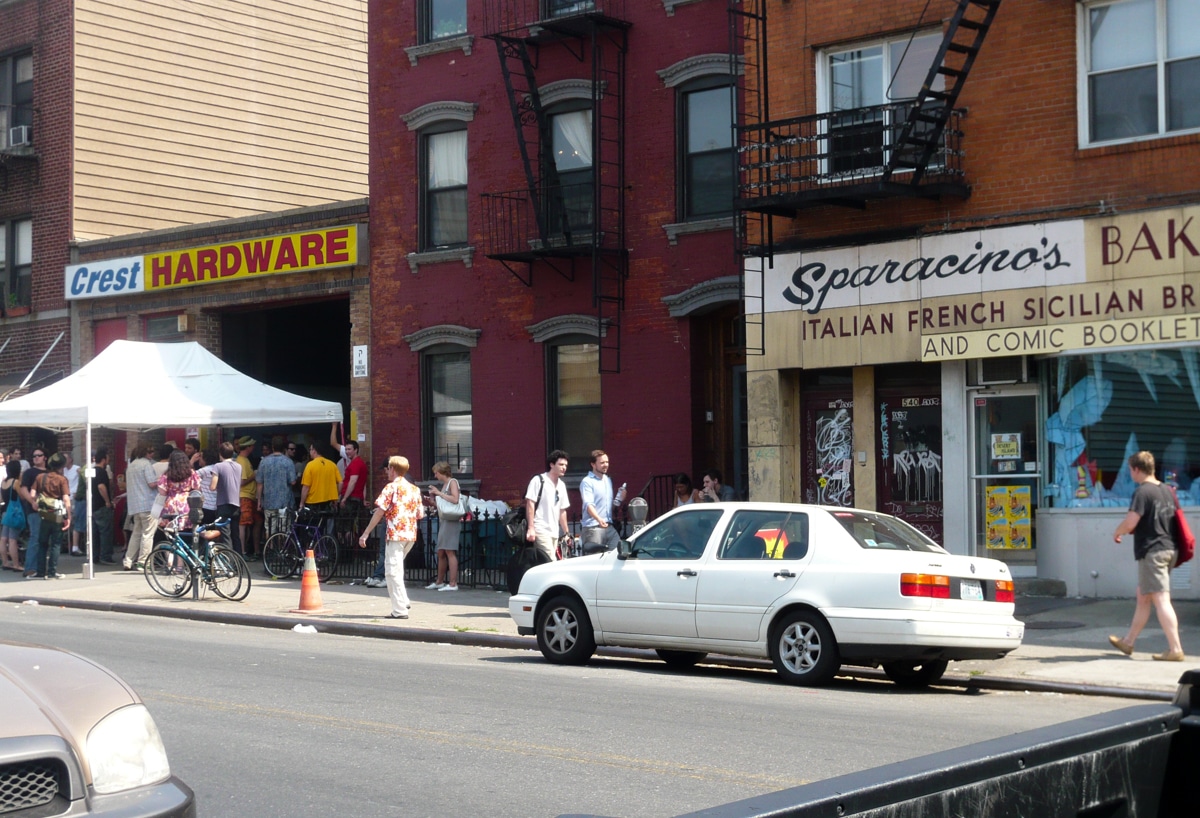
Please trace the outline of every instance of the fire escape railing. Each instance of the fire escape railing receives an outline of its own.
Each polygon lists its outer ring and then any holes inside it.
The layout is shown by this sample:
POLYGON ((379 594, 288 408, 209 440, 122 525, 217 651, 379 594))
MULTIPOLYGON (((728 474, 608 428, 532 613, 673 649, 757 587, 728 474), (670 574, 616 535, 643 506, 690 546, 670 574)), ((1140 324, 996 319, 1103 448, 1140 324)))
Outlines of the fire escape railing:
POLYGON ((574 281, 576 266, 590 267, 593 305, 597 314, 601 372, 620 372, 620 323, 628 274, 625 195, 625 72, 628 22, 625 17, 626 0, 486 0, 484 7, 485 35, 495 43, 515 128, 525 187, 521 190, 485 193, 482 197, 486 256, 499 261, 525 285, 532 286, 534 264, 543 264, 574 281), (550 149, 551 120, 541 100, 539 68, 542 48, 560 46, 582 64, 590 66, 591 168, 559 173, 550 149))
MULTIPOLYGON (((792 214, 802 199, 818 204, 845 197, 865 195, 870 187, 884 182, 895 151, 905 149, 897 140, 913 106, 909 102, 860 108, 738 126, 739 205, 747 209, 792 214), (857 188, 854 194, 846 188, 857 188)), ((912 195, 920 195, 920 186, 962 179, 961 110, 951 112, 912 195)), ((891 171, 890 180, 898 184, 909 185, 905 170, 891 171)))

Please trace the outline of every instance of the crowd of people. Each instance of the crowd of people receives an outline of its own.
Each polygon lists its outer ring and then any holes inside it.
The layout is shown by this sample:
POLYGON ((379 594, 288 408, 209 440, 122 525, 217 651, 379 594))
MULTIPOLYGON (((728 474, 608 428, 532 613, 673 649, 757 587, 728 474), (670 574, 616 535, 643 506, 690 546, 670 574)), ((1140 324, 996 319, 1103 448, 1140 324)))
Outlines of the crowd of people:
POLYGON ((200 492, 205 525, 223 517, 231 521, 230 538, 233 547, 248 560, 260 559, 265 539, 286 525, 290 514, 305 508, 329 514, 339 510, 357 511, 364 506, 368 472, 355 441, 338 442, 339 424, 332 425, 329 442, 317 439, 302 443, 277 435, 262 443, 247 435, 204 449, 197 438, 188 438, 180 449, 172 442, 157 444, 138 442, 131 447, 125 472, 114 479, 106 447, 94 450, 91 491, 69 452, 48 454, 43 446, 34 447, 27 462, 19 446, 0 453, 4 474, 0 491, 0 562, 4 571, 21 571, 26 578, 62 578, 57 566, 60 553, 83 556, 90 504, 94 561, 103 564, 117 564, 116 531, 125 531, 126 550, 120 560, 124 570, 141 570, 162 524, 174 521, 189 529, 187 496, 200 492), (39 495, 58 503, 55 514, 42 510, 39 495), (114 519, 117 502, 125 498, 124 518, 114 519), (28 542, 23 562, 20 557, 20 541, 28 542))

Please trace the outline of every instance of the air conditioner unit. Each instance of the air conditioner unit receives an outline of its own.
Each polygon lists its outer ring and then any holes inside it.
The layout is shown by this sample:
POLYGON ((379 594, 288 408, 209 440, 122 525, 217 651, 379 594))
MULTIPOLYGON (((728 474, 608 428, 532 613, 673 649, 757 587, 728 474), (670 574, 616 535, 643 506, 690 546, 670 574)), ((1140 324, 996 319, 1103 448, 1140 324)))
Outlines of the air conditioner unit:
POLYGON ((977 360, 977 384, 982 385, 995 385, 1024 383, 1028 381, 1027 356, 1015 356, 1013 357, 986 358, 977 360))
POLYGON ((24 125, 9 128, 8 141, 9 147, 22 147, 31 145, 32 141, 32 130, 30 126, 24 125))

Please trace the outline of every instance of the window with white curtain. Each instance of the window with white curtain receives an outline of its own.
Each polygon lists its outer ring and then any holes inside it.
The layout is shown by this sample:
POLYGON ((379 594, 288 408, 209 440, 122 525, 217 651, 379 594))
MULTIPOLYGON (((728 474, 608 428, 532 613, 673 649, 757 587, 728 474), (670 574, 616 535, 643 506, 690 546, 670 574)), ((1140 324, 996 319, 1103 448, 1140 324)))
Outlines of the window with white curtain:
POLYGON ((559 190, 548 191, 551 233, 591 231, 593 216, 593 187, 592 112, 590 108, 559 113, 551 116, 551 151, 560 186, 559 190))
POLYGON ((1088 4, 1082 11, 1083 50, 1086 66, 1086 93, 1081 95, 1086 125, 1083 142, 1094 143, 1135 139, 1200 128, 1200 2, 1196 0, 1123 0, 1116 2, 1088 4))
POLYGON ((459 129, 424 134, 423 215, 423 249, 428 250, 465 245, 468 240, 467 211, 467 130, 459 129))

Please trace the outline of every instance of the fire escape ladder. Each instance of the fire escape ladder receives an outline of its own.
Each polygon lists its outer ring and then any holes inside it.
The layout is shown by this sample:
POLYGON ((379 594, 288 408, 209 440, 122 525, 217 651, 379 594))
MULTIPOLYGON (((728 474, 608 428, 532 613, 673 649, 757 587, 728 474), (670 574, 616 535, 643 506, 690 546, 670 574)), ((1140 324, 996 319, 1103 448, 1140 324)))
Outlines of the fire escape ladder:
POLYGON ((543 109, 535 76, 535 68, 529 45, 520 37, 494 35, 505 88, 513 119, 532 212, 535 216, 539 240, 545 245, 548 237, 547 210, 542 195, 543 188, 561 195, 556 169, 548 150, 548 123, 543 109))
POLYGON ((734 171, 739 193, 734 222, 736 260, 744 272, 740 278, 742 303, 742 331, 746 355, 762 355, 765 351, 764 277, 773 254, 773 234, 772 215, 740 206, 743 192, 761 189, 767 182, 771 164, 765 156, 751 156, 771 151, 756 144, 749 130, 769 121, 769 84, 767 50, 767 0, 729 0, 730 60, 741 61, 741 71, 734 70, 733 75, 737 77, 734 98, 735 146, 734 171))
POLYGON ((912 170, 911 184, 918 185, 934 157, 942 150, 942 138, 956 103, 1002 0, 958 0, 956 8, 948 24, 942 43, 925 80, 894 142, 890 157, 883 174, 885 182, 897 171, 912 170), (943 88, 935 90, 939 80, 944 80, 943 88))
POLYGON ((627 42, 627 28, 595 26, 592 30, 591 46, 592 68, 593 207, 592 240, 593 303, 597 313, 600 349, 600 373, 619 373, 621 368, 621 318, 624 307, 629 258, 626 242, 625 113, 625 89, 627 42))

